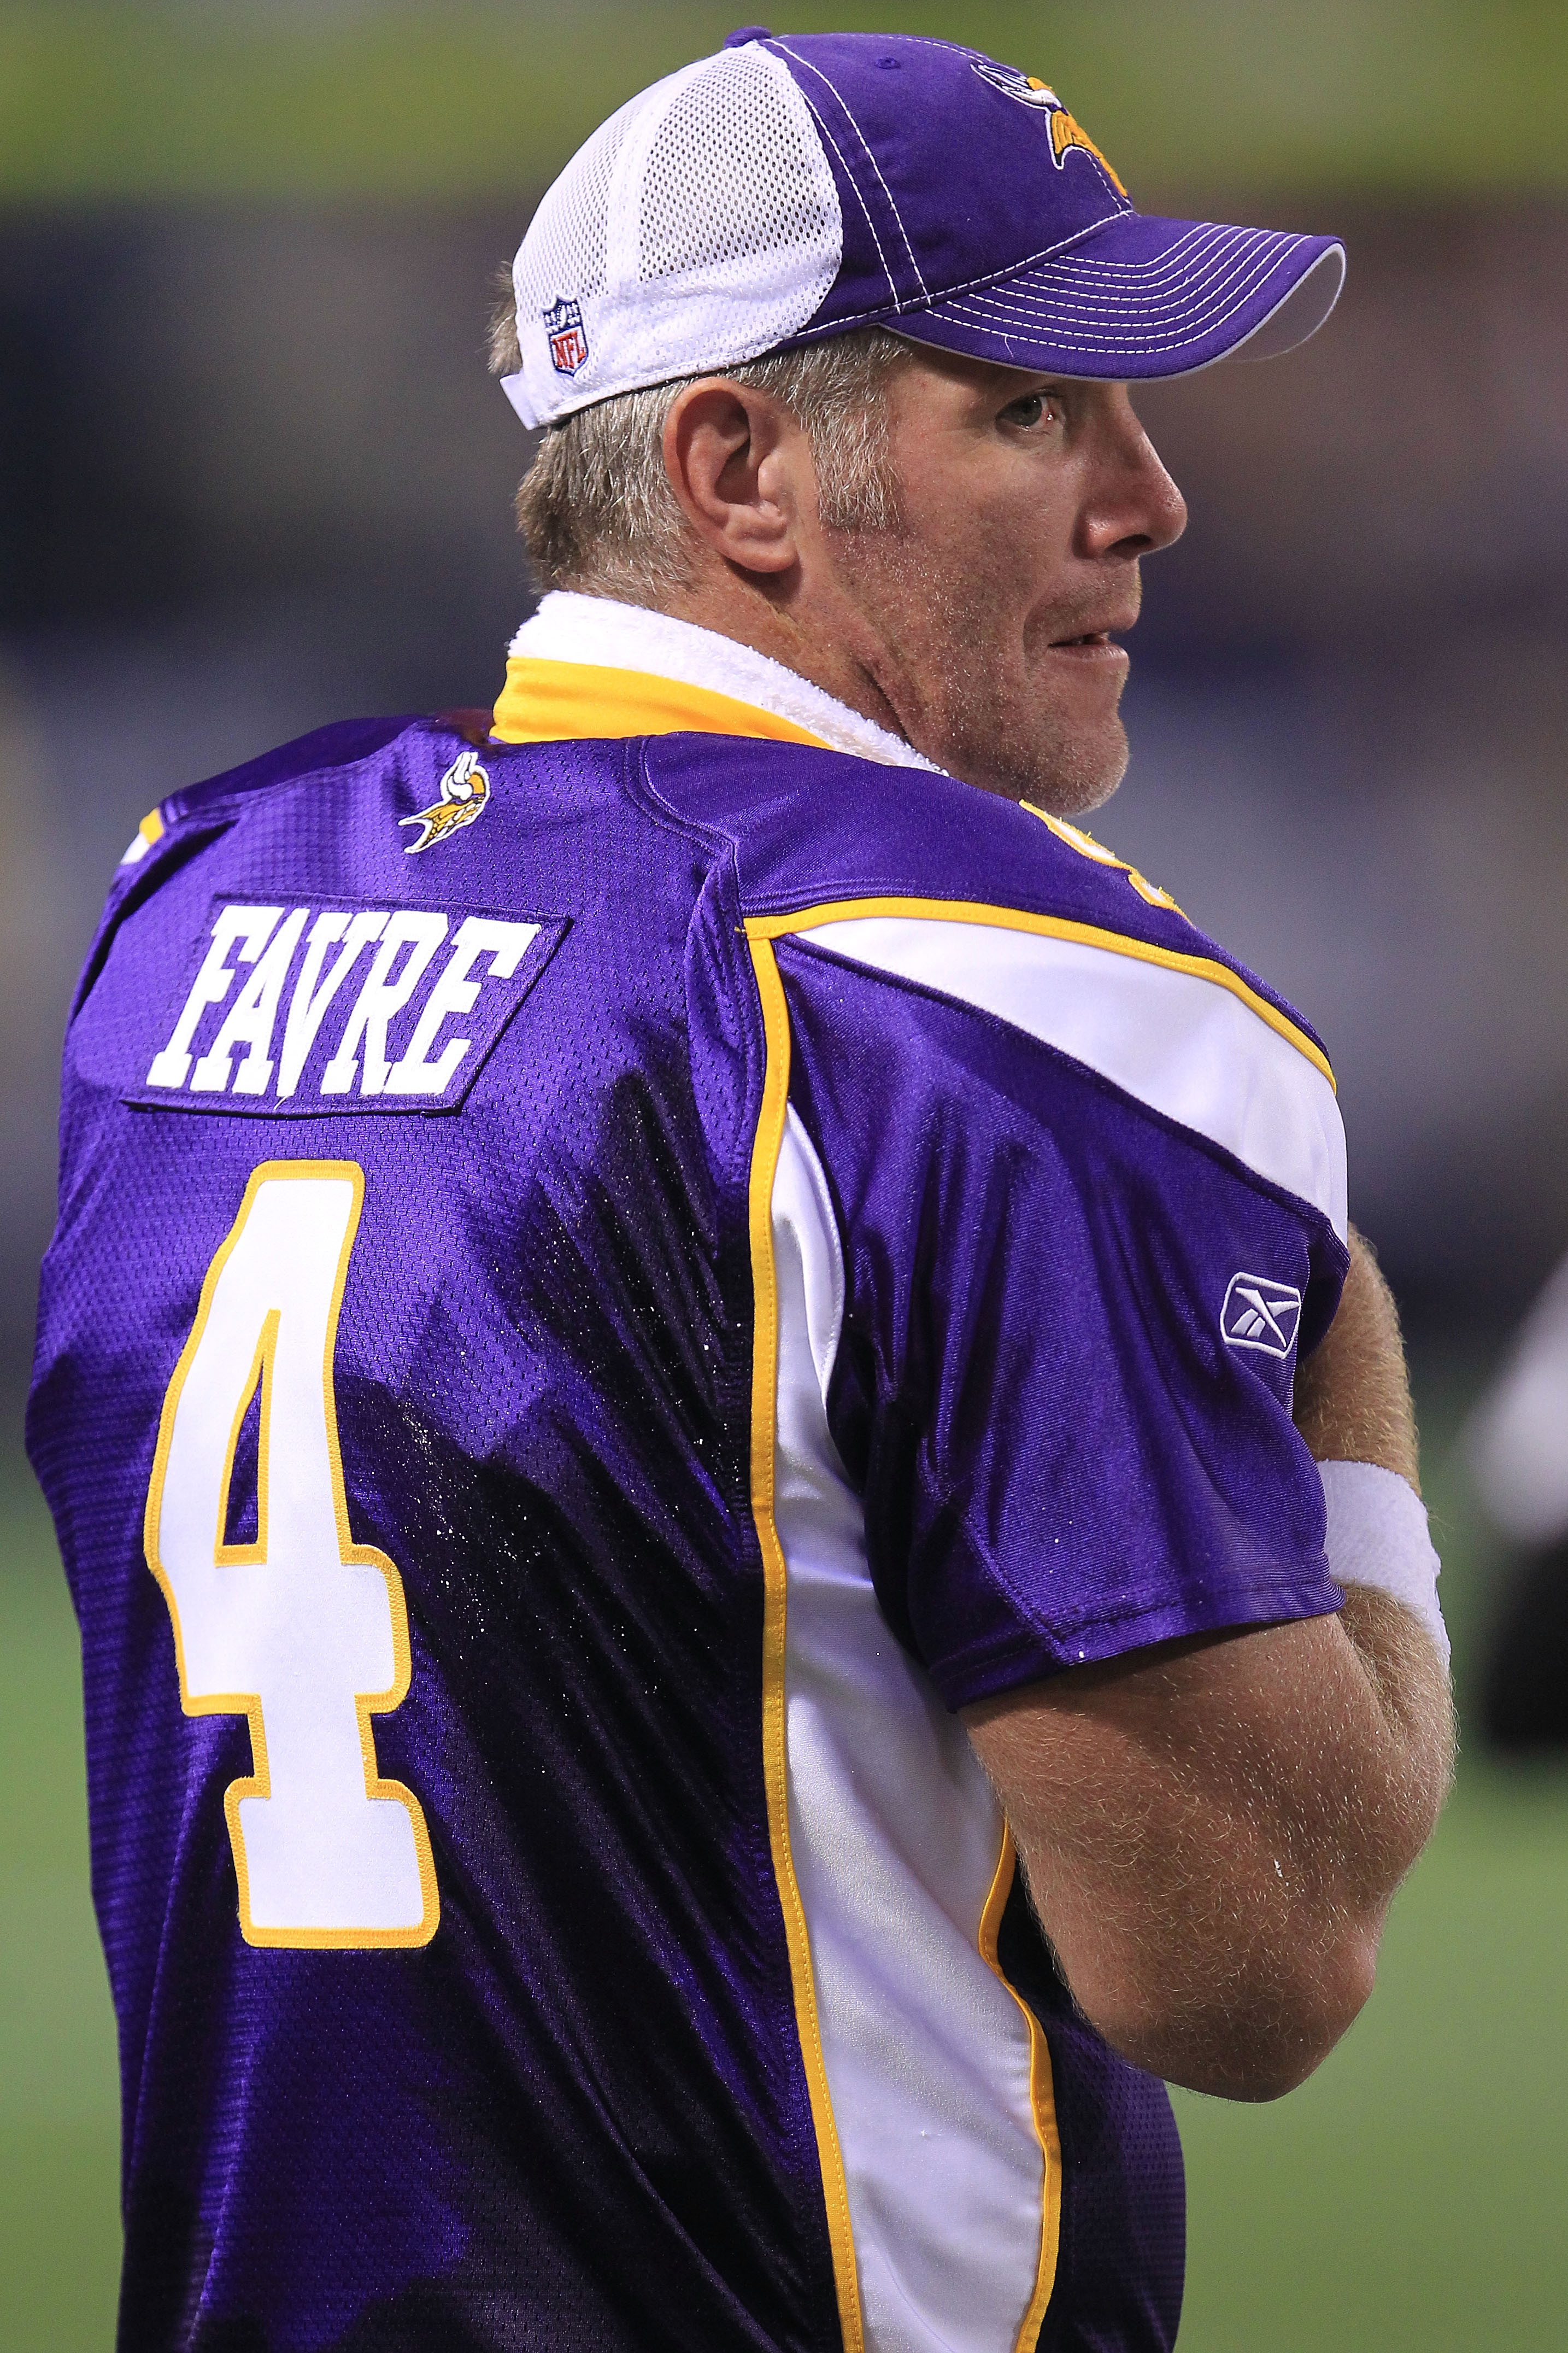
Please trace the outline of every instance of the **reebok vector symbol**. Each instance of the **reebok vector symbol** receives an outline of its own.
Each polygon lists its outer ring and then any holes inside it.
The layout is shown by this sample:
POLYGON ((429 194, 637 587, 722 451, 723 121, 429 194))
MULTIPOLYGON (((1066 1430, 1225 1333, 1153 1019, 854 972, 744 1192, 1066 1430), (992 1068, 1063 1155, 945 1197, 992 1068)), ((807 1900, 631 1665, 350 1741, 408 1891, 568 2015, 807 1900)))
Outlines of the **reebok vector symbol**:
POLYGON ((1221 1331, 1227 1346, 1255 1350, 1284 1360, 1295 1345, 1302 1302, 1300 1292, 1294 1287, 1239 1271, 1230 1279, 1221 1314, 1221 1331))

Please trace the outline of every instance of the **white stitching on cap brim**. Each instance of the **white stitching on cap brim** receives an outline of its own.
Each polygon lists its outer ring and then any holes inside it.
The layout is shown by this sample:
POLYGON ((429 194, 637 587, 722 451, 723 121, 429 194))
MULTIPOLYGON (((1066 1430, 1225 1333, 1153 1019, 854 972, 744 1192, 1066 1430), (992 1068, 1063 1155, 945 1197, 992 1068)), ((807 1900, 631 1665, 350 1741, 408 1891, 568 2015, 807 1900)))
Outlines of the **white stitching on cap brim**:
MULTIPOLYGON (((1071 256, 1049 266, 1049 283, 993 288, 931 305, 929 315, 1000 343, 1047 342, 1055 349, 1093 354, 1173 355, 1214 334, 1235 318, 1307 240, 1270 232, 1220 232, 1248 244, 1227 270, 1208 269, 1208 298, 1196 311, 1183 305, 1180 317, 1165 317, 1163 333, 1150 332, 1162 314, 1177 311, 1175 303, 1149 304, 1144 295, 1131 290, 1125 302, 1107 301, 1107 285, 1081 286, 1090 265, 1071 256), (1077 282, 1071 292, 1060 283, 1065 279, 1077 282), (1268 237, 1267 249, 1258 250, 1258 238, 1268 237)), ((1270 357, 1308 339, 1330 316, 1343 284, 1344 249, 1333 244, 1314 258, 1236 343, 1197 364, 1203 367, 1243 352, 1326 268, 1333 268, 1333 286, 1320 295, 1321 308, 1288 341, 1271 344, 1255 357, 1270 357)), ((1121 274, 1114 264, 1094 263, 1095 279, 1113 281, 1121 274)), ((919 337, 913 320, 900 322, 902 332, 919 337)))
MULTIPOLYGON (((1100 223, 1088 237, 1047 256, 1037 257, 1019 266, 1019 276, 1047 261, 1129 281, 1145 281, 1156 286, 1164 280, 1184 275, 1193 265, 1194 248, 1216 248, 1239 239, 1284 252, 1303 242, 1300 233, 1265 230, 1235 224, 1193 223, 1158 252, 1142 259, 1104 259, 1095 253, 1093 240, 1121 225, 1115 221, 1100 223)), ((1008 273, 995 273, 982 285, 953 288, 953 294, 993 290, 1012 282, 1008 273)))
MULTIPOLYGON (((1179 353, 1211 336, 1240 313, 1271 273, 1266 269, 1254 272, 1237 298, 1180 322, 1180 333, 1152 337, 1146 314, 1140 323, 1120 332, 1107 313, 1087 305, 1005 309, 998 320, 973 316, 978 302, 932 307, 931 314, 999 343, 1048 343, 1053 350, 1151 357, 1179 353)), ((1298 292, 1311 272, 1308 271, 1282 291, 1279 300, 1229 348, 1197 364, 1205 365, 1227 356, 1260 332, 1298 292)), ((1321 314, 1282 350, 1307 339, 1327 318, 1340 291, 1337 282, 1331 298, 1324 302, 1321 314)))
POLYGON ((1346 257, 1342 247, 1335 244, 1323 252, 1247 334, 1217 356, 1220 360, 1240 359, 1261 361, 1286 354, 1310 338, 1328 320, 1337 303, 1346 277, 1346 257), (1315 316, 1309 297, 1314 280, 1331 269, 1333 277, 1332 290, 1323 301, 1320 288, 1315 316), (1297 303, 1308 323, 1300 325, 1286 316, 1297 303))
POLYGON ((1061 322, 1068 327, 1103 322, 1109 334, 1127 325, 1142 339, 1168 326, 1179 330, 1184 341, 1204 332, 1209 322, 1221 322, 1245 303, 1274 273, 1273 264, 1234 269, 1207 288, 1194 290, 1197 299, 1183 302, 1172 299, 1157 304, 1131 301, 1110 303, 1080 290, 1038 290, 1010 302, 994 297, 972 297, 952 307, 953 313, 980 317, 984 323, 1014 320, 1026 327, 1036 322, 1061 322))
MULTIPOLYGON (((1307 240, 1300 237, 1279 237, 1268 233, 1216 227, 1201 239, 1188 238, 1159 259, 1158 265, 1118 263, 1072 252, 1046 266, 1037 274, 1046 284, 1063 277, 1102 283, 1112 292, 1122 291, 1140 300, 1152 300, 1172 289, 1188 289, 1215 279, 1227 264, 1243 268, 1258 259, 1267 268, 1286 259, 1307 240)), ((973 293, 1005 297, 1014 283, 1023 283, 1037 273, 1025 271, 1017 281, 1003 280, 973 293)))
POLYGON ((1113 326, 1128 316, 1152 322, 1173 317, 1197 324, 1209 316, 1220 317, 1260 286, 1290 258, 1288 251, 1254 248, 1215 257, 1209 266, 1189 273, 1178 290, 1118 289, 1113 280, 1085 285, 1082 273, 1070 263, 1058 264, 1038 280, 959 298, 953 309, 999 317, 1103 317, 1113 326))

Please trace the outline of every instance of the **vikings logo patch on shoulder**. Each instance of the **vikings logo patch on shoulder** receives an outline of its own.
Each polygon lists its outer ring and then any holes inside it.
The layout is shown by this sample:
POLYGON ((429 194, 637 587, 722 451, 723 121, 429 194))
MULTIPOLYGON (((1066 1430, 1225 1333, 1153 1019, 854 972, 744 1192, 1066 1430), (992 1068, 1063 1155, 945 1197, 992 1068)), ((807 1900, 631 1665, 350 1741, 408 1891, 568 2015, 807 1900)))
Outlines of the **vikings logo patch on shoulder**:
POLYGON ((995 65, 987 60, 974 60, 973 69, 982 79, 1003 94, 1048 117, 1055 164, 1060 170, 1068 149, 1075 147, 1088 153, 1103 168, 1120 195, 1126 197, 1125 186, 1105 155, 1070 113, 1052 89, 1037 78, 1025 75, 1021 70, 995 65))
POLYGON ((558 296, 555 301, 542 315, 548 337, 552 366, 558 375, 574 376, 588 360, 589 350, 581 308, 577 301, 558 296))
POLYGON ((405 847, 405 854, 416 854, 448 838, 454 832, 474 822, 482 813, 490 797, 489 779, 475 751, 467 750, 458 755, 440 780, 438 801, 427 807, 398 821, 401 827, 420 827, 418 836, 405 847))

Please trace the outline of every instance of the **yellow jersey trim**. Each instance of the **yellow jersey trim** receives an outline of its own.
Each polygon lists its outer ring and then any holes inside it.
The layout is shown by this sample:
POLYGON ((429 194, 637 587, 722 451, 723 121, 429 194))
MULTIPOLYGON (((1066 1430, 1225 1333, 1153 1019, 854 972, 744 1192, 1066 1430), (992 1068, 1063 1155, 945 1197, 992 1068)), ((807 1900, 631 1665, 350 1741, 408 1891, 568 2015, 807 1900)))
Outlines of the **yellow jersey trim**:
POLYGON ((762 708, 715 691, 651 673, 513 655, 508 659, 506 683, 495 707, 491 734, 499 741, 514 744, 594 738, 623 738, 681 732, 735 735, 827 748, 825 739, 762 708))
POLYGON ((1132 888, 1150 904, 1178 913, 1183 913, 1172 895, 1158 885, 1152 884, 1137 870, 1077 826, 1055 817, 1026 800, 1017 804, 1027 814, 1044 823, 1057 837, 1083 856, 1123 873, 1132 888))
POLYGON ((980 1925, 977 1943, 983 1958, 1019 2008, 1029 2032, 1031 2115, 1042 2158, 1042 2207, 1040 2245, 1034 2287, 1015 2342, 1014 2353, 1033 2353, 1054 2284, 1059 2250, 1062 2164, 1049 2049, 1042 2024, 1003 1972, 997 1952, 1000 1925, 1017 1866, 1012 1833, 1005 1828, 999 1858, 980 1925))
POLYGON ((764 1579, 762 1716, 763 1764, 771 1852, 784 1924, 797 2029, 817 2144, 844 2353, 863 2353, 864 2342, 856 2255, 842 2155, 834 2118, 819 2028, 807 1925, 793 1863, 788 1820, 785 1681, 786 1566, 774 1517, 778 1317, 772 1217, 773 1188, 785 1127, 791 1044, 786 1004, 773 951, 765 939, 752 939, 751 952, 763 1009, 766 1054, 763 1090, 750 1178, 749 1219, 754 1305, 751 1463, 752 1508, 762 1553, 764 1579))
POLYGON ((163 836, 166 828, 159 809, 155 807, 142 819, 138 828, 139 834, 151 849, 163 836))
POLYGON ((826 902, 786 913, 746 918, 745 930, 753 945, 837 922, 887 917, 964 923, 1063 939, 1185 973, 1224 987, 1301 1054, 1336 1088, 1331 1067, 1315 1041, 1226 965, 1214 959, 1166 948, 1080 923, 982 902, 901 897, 869 897, 826 902))

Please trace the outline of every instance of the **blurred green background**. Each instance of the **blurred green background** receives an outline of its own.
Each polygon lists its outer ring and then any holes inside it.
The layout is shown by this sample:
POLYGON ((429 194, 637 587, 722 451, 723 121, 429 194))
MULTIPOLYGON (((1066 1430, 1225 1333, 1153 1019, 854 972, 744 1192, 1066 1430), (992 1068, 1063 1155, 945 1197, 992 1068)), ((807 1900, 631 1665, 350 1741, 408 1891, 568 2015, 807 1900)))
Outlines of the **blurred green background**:
MULTIPOLYGON (((607 111, 658 75, 717 47, 736 19, 732 8, 687 5, 645 7, 599 0, 559 11, 530 5, 363 5, 350 0, 192 0, 118 6, 42 0, 0 8, 0 190, 23 197, 289 194, 441 196, 463 200, 550 176, 607 111)), ((792 8, 776 20, 779 30, 891 29, 967 42, 1060 83, 1109 152, 1125 157, 1140 185, 1511 189, 1561 185, 1568 171, 1563 138, 1568 18, 1554 0, 1099 0, 1099 5, 930 5, 792 8)))
MULTIPOLYGON (((1340 1071, 1352 1143, 1352 1212, 1375 1236, 1408 1311, 1467 1740, 1456 1801, 1393 1914, 1378 1994, 1343 2046, 1304 2090, 1267 2111, 1180 2098, 1190 2168, 1191 2262, 1183 2353, 1544 2353, 1568 2346, 1568 1773, 1489 1757, 1476 1728, 1488 1645, 1510 1571, 1468 1480, 1462 1423, 1522 1304, 1568 1240, 1568 988, 1560 945, 1568 864, 1563 770, 1568 561, 1568 5, 1403 0, 1111 0, 1077 7, 790 8, 779 27, 891 26, 966 39, 1056 82, 1144 204, 1351 227, 1352 277, 1341 320, 1301 363, 1152 396, 1156 433, 1194 498, 1190 541, 1153 578, 1129 708, 1136 762, 1109 837, 1323 1022, 1340 1071)), ((712 7, 405 5, 365 0, 17 6, 0 4, 0 984, 26 1018, 0 1035, 0 2342, 9 2353, 86 2353, 112 2340, 118 2131, 112 2022, 89 1903, 76 1626, 18 1438, 32 1271, 47 1225, 51 1077, 65 990, 120 841, 161 792, 346 711, 479 702, 527 596, 504 512, 523 454, 478 357, 487 277, 570 148, 633 89, 721 39, 734 13, 712 7)))

